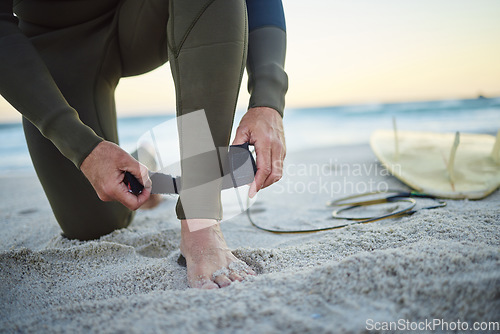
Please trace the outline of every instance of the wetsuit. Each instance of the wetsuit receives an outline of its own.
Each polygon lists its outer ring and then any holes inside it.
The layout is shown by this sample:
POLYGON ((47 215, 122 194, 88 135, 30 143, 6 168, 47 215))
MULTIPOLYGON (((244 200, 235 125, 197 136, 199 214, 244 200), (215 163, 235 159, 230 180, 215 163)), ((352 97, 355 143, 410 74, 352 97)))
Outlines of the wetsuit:
MULTIPOLYGON (((30 153, 34 166, 57 220, 66 236, 70 238, 87 239, 97 238, 116 229, 128 226, 134 214, 118 202, 101 202, 91 185, 78 168, 90 152, 103 140, 118 142, 114 91, 121 77, 137 75, 152 70, 169 60, 175 84, 178 116, 200 109, 205 110, 216 147, 228 146, 241 78, 246 63, 249 76, 250 107, 264 106, 273 108, 282 115, 287 82, 284 66, 286 37, 285 24, 281 0, 246 0, 246 7, 244 0, 43 0, 0 0, 0 94, 23 114, 23 125, 30 153)), ((213 203, 206 203, 204 218, 219 218, 220 212, 216 196, 213 203)), ((178 218, 184 218, 182 207, 177 205, 178 218)))

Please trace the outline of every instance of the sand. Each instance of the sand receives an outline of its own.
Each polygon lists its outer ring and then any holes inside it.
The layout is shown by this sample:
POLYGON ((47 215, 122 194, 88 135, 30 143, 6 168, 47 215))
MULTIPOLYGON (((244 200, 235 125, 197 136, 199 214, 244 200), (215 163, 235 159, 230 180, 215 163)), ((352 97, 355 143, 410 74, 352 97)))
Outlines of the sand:
MULTIPOLYGON (((365 333, 367 329, 382 329, 386 326, 423 326, 428 322, 446 321, 449 325, 473 326, 474 322, 500 322, 500 191, 480 201, 449 200, 445 208, 419 211, 411 216, 317 233, 287 235, 264 232, 252 226, 244 214, 221 223, 228 243, 238 257, 250 264, 260 275, 220 290, 202 291, 188 288, 185 269, 177 264, 180 230, 174 214, 174 198, 169 198, 152 211, 140 211, 130 227, 89 242, 70 241, 63 238, 35 176, 11 176, 0 177, 0 227, 0 332, 143 333, 177 332, 260 333, 365 333)), ((264 226, 278 228, 309 228, 337 223, 329 219, 331 209, 324 206, 327 200, 375 187, 405 188, 400 182, 387 174, 377 162, 367 145, 323 148, 288 154, 286 168, 288 175, 273 187, 262 191, 252 210, 252 219, 264 226)), ((440 332, 447 328, 436 326, 433 332, 440 332)), ((431 333, 430 327, 420 327, 431 333)))

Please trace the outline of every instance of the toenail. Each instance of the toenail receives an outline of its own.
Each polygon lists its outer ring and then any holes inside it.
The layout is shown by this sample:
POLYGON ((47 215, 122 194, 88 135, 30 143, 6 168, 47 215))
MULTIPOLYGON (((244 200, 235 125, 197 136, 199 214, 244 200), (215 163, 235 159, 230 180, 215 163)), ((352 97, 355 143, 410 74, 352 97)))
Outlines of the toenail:
POLYGON ((215 279, 217 278, 215 277, 222 275, 226 275, 226 277, 229 273, 229 271, 226 267, 222 268, 216 271, 212 274, 212 278, 215 279))

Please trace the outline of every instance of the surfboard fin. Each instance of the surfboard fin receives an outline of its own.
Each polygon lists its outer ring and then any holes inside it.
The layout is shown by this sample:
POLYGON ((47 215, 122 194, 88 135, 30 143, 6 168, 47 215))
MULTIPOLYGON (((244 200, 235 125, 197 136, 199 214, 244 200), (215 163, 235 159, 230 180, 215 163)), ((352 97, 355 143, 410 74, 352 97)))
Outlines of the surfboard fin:
POLYGON ((455 172, 454 165, 456 153, 458 147, 460 142, 460 133, 457 131, 455 135, 454 143, 453 144, 450 152, 450 156, 448 162, 447 169, 450 181, 452 185, 453 190, 454 189, 455 177, 455 172))
POLYGON ((392 119, 393 124, 394 136, 395 147, 394 160, 397 161, 399 160, 399 142, 397 130, 396 119, 394 115, 392 119))

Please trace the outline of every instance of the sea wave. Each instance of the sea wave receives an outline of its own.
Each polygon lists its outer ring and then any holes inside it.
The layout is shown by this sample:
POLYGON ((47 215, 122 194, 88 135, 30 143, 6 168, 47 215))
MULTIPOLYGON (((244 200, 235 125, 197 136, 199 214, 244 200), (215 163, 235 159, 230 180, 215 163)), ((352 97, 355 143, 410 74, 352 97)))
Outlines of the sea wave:
MULTIPOLYGON (((495 134, 500 128, 500 97, 487 99, 448 100, 396 103, 354 105, 311 108, 289 109, 285 111, 284 122, 288 152, 316 147, 367 143, 370 135, 374 130, 382 128, 392 128, 392 119, 396 120, 398 129, 405 130, 445 132, 463 132, 495 134)), ((0 175, 15 172, 33 172, 21 124, 17 123, 0 124, 0 175)), ((126 150, 130 152, 136 149, 137 142, 142 135, 156 126, 165 122, 173 121, 174 115, 159 116, 140 116, 119 118, 118 123, 120 145, 126 150)), ((170 142, 177 140, 176 130, 165 134, 164 138, 170 142)), ((239 121, 245 112, 240 110, 235 114, 235 125, 239 121)), ((232 130, 234 136, 236 125, 232 130)))

